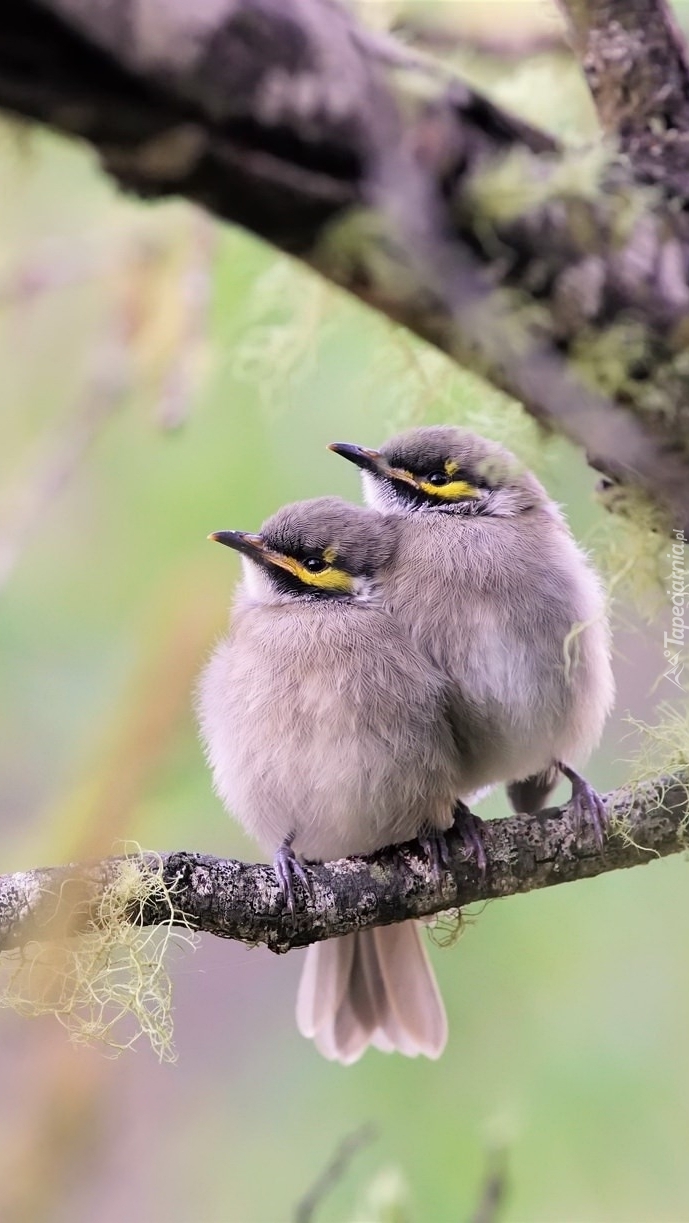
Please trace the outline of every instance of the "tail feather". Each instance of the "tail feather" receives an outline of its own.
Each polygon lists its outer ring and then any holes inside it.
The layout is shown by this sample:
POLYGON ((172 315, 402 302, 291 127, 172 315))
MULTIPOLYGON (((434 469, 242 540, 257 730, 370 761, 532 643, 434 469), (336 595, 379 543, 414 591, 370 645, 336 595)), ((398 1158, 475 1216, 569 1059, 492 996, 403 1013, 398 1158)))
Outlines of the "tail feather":
POLYGON ((370 1044, 386 1052, 397 1051, 407 1056, 416 1056, 421 1053, 431 1058, 439 1057, 447 1040, 447 1024, 444 1008, 416 923, 409 922, 350 935, 313 946, 308 949, 297 1001, 297 1024, 303 1035, 314 1038, 317 1048, 326 1058, 348 1064, 357 1060, 370 1044))
MULTIPOLYGON (((447 1019, 442 999, 416 923, 404 923, 383 928, 378 928, 373 931, 389 1011, 404 1032, 407 1039, 416 1050, 430 1058, 440 1057, 447 1040, 447 1019)), ((388 1021, 387 1032, 392 1037, 391 1025, 388 1021)))
POLYGON ((356 935, 348 935, 329 943, 316 944, 309 947, 303 969, 298 992, 296 1017, 299 1031, 308 1038, 313 1038, 339 1010, 347 990, 355 949, 356 935), (336 954, 332 954, 332 947, 336 947, 336 954))
POLYGON ((315 1041, 316 1046, 322 1053, 328 1048, 331 1060, 337 1060, 344 1064, 352 1064, 361 1057, 368 1043, 368 1028, 363 1026, 355 1009, 351 996, 346 994, 337 1013, 326 1027, 325 1041, 322 1045, 317 1034, 315 1041))

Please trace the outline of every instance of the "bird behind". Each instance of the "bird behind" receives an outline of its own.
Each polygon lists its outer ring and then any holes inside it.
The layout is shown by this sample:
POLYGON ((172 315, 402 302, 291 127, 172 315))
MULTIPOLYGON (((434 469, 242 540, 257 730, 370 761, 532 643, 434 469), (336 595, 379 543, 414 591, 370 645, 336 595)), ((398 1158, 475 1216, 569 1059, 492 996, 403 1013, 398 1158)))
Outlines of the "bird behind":
POLYGON ((416 644, 447 676, 452 687, 455 734, 463 762, 463 776, 474 792, 503 780, 515 809, 529 812, 541 809, 561 772, 572 781, 575 806, 581 819, 588 817, 600 842, 606 817, 602 800, 571 765, 586 759, 598 741, 613 698, 609 634, 603 595, 596 573, 574 541, 559 510, 534 475, 503 447, 464 429, 440 426, 412 429, 387 441, 378 451, 336 442, 330 448, 361 468, 367 503, 401 522, 400 542, 383 578, 385 606, 407 630, 416 644))

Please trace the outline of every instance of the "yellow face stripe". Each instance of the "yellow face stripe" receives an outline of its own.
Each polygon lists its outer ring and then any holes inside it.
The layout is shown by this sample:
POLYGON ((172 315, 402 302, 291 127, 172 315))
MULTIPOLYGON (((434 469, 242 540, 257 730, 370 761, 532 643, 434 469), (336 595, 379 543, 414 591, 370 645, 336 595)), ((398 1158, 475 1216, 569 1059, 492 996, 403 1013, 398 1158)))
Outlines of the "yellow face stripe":
POLYGON ((330 566, 321 572, 313 573, 296 563, 295 573, 304 584, 324 590, 343 593, 353 593, 354 585, 351 575, 342 570, 330 566))
POLYGON ((295 558, 281 555, 278 561, 276 556, 274 562, 291 573, 304 585, 338 593, 354 593, 354 581, 350 574, 331 565, 319 572, 311 572, 295 558))
POLYGON ((419 488, 427 494, 444 500, 459 500, 465 498, 479 497, 479 490, 468 482, 460 480, 437 486, 418 479, 417 483, 419 488))
MULTIPOLYGON (((452 480, 445 485, 434 485, 406 470, 399 468, 389 468, 388 473, 391 477, 412 485, 425 493, 438 499, 451 500, 457 500, 480 497, 480 493, 477 487, 466 481, 460 479, 452 480)), ((450 478, 459 471, 459 464, 452 460, 447 460, 444 464, 444 471, 450 478)))

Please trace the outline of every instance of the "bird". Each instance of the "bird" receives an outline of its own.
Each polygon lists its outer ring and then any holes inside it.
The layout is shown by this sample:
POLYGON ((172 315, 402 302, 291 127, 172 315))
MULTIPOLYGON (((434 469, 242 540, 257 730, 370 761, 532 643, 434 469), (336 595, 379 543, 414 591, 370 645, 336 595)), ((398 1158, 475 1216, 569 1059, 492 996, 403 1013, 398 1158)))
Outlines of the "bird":
MULTIPOLYGON (((219 799, 273 858, 285 902, 294 910, 297 886, 307 883, 302 861, 323 861, 367 853, 451 827, 456 797, 461 786, 445 678, 413 643, 406 629, 381 606, 380 576, 393 561, 400 537, 399 520, 329 497, 289 504, 266 521, 258 534, 222 530, 209 536, 241 554, 243 570, 228 633, 216 646, 199 682, 197 706, 201 735, 219 799)), ((309 947, 298 992, 297 1024, 325 1057, 348 1064, 357 1060, 368 1047, 438 1058, 447 1040, 447 1018, 416 922, 411 921, 334 938, 309 947)))
MULTIPOLYGON (((603 798, 578 770, 598 743, 614 698, 610 635, 604 591, 595 569, 573 538, 563 514, 534 475, 502 445, 455 425, 412 428, 387 440, 378 450, 347 443, 331 443, 329 449, 360 467, 367 505, 404 524, 395 556, 384 575, 384 605, 409 632, 413 641, 450 680, 453 693, 455 736, 462 758, 462 794, 475 796, 503 782, 514 811, 530 814, 541 810, 562 775, 571 782, 573 813, 578 834, 587 824, 602 849, 608 814, 603 798)), ((482 872, 486 863, 479 836, 476 852, 482 872)))

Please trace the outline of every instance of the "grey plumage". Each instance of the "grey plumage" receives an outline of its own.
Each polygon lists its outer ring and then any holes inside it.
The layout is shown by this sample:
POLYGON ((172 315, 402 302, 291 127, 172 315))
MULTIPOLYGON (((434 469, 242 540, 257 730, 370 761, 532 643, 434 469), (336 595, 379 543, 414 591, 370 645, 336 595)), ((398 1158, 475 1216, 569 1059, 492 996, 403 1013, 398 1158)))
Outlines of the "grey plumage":
MULTIPOLYGON (((244 553, 244 577, 235 604, 230 633, 217 647, 201 679, 198 704, 201 731, 216 790, 225 805, 269 852, 276 853, 288 895, 297 869, 294 852, 316 861, 364 853, 451 825, 460 782, 456 748, 449 719, 447 681, 414 644, 405 628, 380 605, 379 576, 392 562, 400 541, 400 522, 331 497, 286 507, 264 524, 258 537, 222 532, 215 537, 244 553)), ((381 1048, 438 1056, 447 1038, 444 1010, 414 923, 323 943, 308 949, 298 1004, 298 1026, 327 1056, 351 1063, 372 1043, 381 1048)))
POLYGON ((367 503, 402 522, 399 544, 384 578, 385 605, 451 683, 455 736, 461 752, 462 798, 502 780, 518 810, 541 809, 561 770, 565 771, 600 837, 601 801, 570 766, 586 759, 598 741, 613 698, 609 632, 603 594, 596 573, 573 539, 559 510, 534 475, 501 446, 457 427, 431 427, 410 430, 386 442, 378 452, 339 443, 330 447, 361 467, 367 503))

